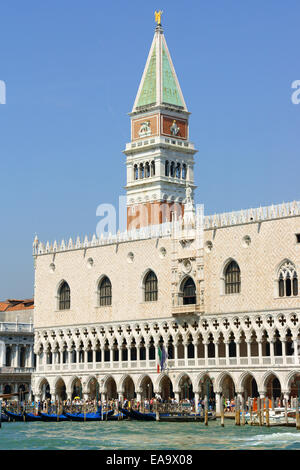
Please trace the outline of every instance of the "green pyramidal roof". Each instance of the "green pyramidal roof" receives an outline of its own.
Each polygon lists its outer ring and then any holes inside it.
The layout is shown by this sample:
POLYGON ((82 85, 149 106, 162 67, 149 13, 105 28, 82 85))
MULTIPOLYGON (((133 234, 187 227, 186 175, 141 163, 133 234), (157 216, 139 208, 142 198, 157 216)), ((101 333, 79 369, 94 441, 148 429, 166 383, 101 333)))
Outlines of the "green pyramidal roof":
POLYGON ((151 57, 146 74, 144 78, 142 89, 140 93, 137 105, 138 107, 156 103, 156 45, 154 45, 153 51, 151 57))
POLYGON ((133 112, 138 111, 139 109, 156 105, 172 105, 187 111, 187 110, 178 80, 176 74, 161 27, 157 27, 155 33, 150 50, 142 78, 133 108, 133 112))
POLYGON ((181 94, 176 83, 176 76, 174 76, 171 65, 168 58, 166 50, 163 43, 162 54, 162 95, 162 99, 163 103, 174 104, 174 105, 183 107, 185 106, 180 96, 181 94))

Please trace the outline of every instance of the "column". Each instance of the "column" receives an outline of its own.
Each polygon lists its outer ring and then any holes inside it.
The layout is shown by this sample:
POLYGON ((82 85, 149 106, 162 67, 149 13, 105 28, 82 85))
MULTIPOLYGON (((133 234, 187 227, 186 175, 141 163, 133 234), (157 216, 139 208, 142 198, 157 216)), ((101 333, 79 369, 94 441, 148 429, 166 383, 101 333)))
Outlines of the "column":
POLYGON ((177 344, 174 344, 174 358, 175 366, 177 366, 178 354, 178 348, 177 344))
POLYGON ((175 400, 178 402, 180 401, 180 393, 178 391, 174 391, 175 400))
POLYGON ((84 401, 88 401, 89 399, 89 393, 85 391, 84 393, 83 391, 83 397, 84 401))
POLYGON ((109 347, 110 353, 110 368, 113 369, 113 361, 114 363, 113 358, 113 354, 114 350, 113 346, 111 346, 109 347))
POLYGON ((270 340, 270 352, 271 364, 274 364, 275 360, 274 362, 274 341, 272 340, 270 340))
POLYGON ((118 394, 118 398, 119 402, 123 403, 124 399, 124 396, 123 391, 119 391, 117 392, 118 394))
POLYGON ((203 342, 204 348, 204 355, 205 365, 208 365, 208 342, 203 342))
POLYGON ((296 337, 297 338, 293 340, 294 352, 294 364, 298 364, 299 363, 298 356, 298 338, 296 337))
POLYGON ((92 350, 92 356, 93 368, 95 368, 96 360, 96 348, 92 350))
POLYGON ((188 343, 184 343, 184 353, 185 363, 187 366, 188 352, 188 343))
POLYGON ((286 365, 286 341, 284 340, 281 341, 282 345, 282 351, 283 365, 286 365))
POLYGON ((137 402, 141 403, 142 399, 142 397, 141 392, 136 392, 136 398, 137 402))
POLYGON ((216 366, 219 365, 219 353, 218 344, 218 340, 215 344, 215 356, 216 366))
POLYGON ((137 363, 141 362, 140 361, 140 345, 138 344, 136 345, 137 355, 137 363))
POLYGON ((146 368, 149 368, 149 343, 145 343, 146 354, 145 358, 146 362, 146 368))
POLYGON ((104 346, 101 346, 101 361, 102 367, 105 367, 105 360, 104 362, 105 357, 103 356, 105 356, 104 352, 105 350, 104 346))
POLYGON ((237 365, 240 365, 240 342, 236 342, 236 355, 237 365))
POLYGON ((258 341, 258 354, 259 364, 262 364, 263 360, 262 361, 263 356, 262 351, 262 341, 260 341, 262 340, 258 341))
POLYGON ((199 412, 198 411, 199 397, 199 392, 195 392, 194 395, 195 409, 195 413, 199 412))
POLYGON ((13 344, 15 345, 11 345, 11 367, 17 367, 17 345, 13 344))
POLYGON ((251 363, 251 342, 250 340, 246 340, 247 348, 247 355, 248 365, 252 364, 251 363))
POLYGON ((216 404, 216 413, 221 413, 221 394, 220 392, 216 392, 215 394, 216 404))
POLYGON ((225 354, 226 364, 229 365, 229 342, 227 341, 225 341, 225 354))

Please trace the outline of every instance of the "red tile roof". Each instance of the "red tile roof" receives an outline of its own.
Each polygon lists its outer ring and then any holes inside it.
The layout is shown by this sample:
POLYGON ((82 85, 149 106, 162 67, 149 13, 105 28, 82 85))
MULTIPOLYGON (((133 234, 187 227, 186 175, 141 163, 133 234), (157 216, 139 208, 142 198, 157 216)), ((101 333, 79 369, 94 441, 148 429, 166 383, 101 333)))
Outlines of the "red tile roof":
POLYGON ((33 309, 34 307, 34 300, 33 298, 31 299, 18 300, 16 299, 8 299, 5 301, 0 301, 0 312, 11 311, 22 310, 33 309))

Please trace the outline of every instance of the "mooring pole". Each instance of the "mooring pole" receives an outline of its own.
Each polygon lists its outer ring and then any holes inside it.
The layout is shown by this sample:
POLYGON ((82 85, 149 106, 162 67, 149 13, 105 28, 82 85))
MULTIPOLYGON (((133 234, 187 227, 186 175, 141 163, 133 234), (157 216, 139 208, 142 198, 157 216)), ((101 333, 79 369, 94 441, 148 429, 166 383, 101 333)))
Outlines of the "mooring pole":
POLYGON ((245 425, 245 399, 243 395, 242 397, 242 401, 241 405, 242 413, 242 417, 241 424, 244 425, 245 425))
POLYGON ((207 427, 208 423, 208 399, 206 395, 205 396, 204 400, 205 412, 204 419, 204 423, 207 427))

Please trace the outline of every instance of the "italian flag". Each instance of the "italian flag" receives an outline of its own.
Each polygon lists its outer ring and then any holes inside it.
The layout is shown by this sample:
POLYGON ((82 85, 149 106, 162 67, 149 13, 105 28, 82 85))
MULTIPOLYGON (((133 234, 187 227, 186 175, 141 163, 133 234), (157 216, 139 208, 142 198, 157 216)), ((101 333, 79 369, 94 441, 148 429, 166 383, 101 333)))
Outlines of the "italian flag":
POLYGON ((162 351, 159 345, 158 347, 158 357, 157 372, 158 374, 160 371, 160 365, 162 365, 162 351))

